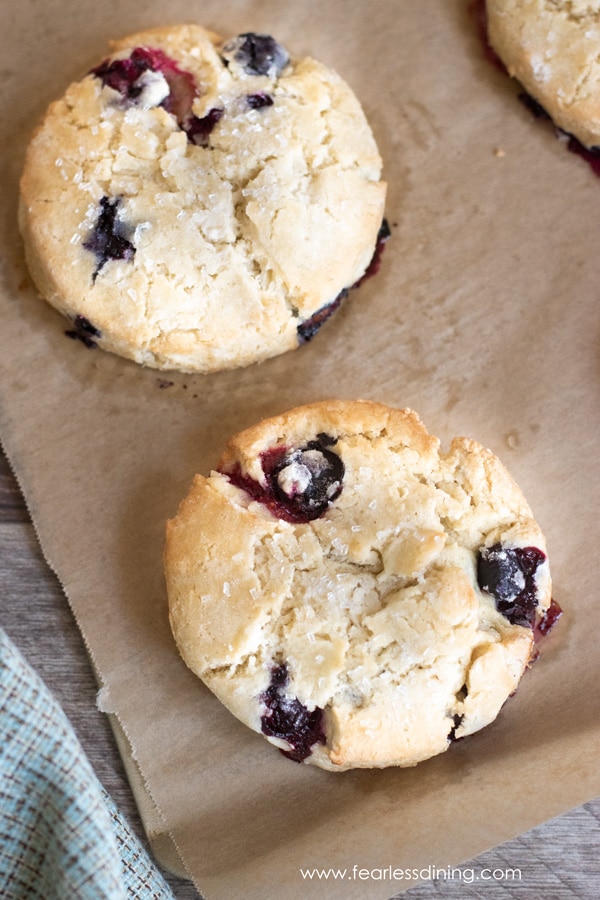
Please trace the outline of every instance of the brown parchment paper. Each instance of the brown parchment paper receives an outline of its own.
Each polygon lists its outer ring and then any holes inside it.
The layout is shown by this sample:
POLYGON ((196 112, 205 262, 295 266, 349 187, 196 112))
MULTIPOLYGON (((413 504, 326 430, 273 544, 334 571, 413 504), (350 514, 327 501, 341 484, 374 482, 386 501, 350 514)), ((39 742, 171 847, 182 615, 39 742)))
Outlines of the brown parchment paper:
POLYGON ((1 101, 2 181, 0 328, 0 435, 24 491, 47 559, 61 580, 100 676, 102 708, 112 713, 128 739, 121 744, 139 770, 139 795, 153 798, 146 822, 158 848, 171 839, 205 897, 388 897, 412 882, 331 880, 313 886, 300 876, 300 867, 373 868, 455 864, 600 793, 598 685, 600 681, 598 571, 599 305, 600 181, 517 102, 514 86, 484 60, 465 2, 452 0, 380 0, 351 4, 342 0, 230 0, 98 3, 87 0, 3 0, 1 101), (327 396, 370 398, 415 409, 445 444, 457 433, 473 436, 497 452, 523 487, 548 538, 557 598, 566 615, 496 724, 414 769, 330 774, 289 762, 231 717, 180 662, 169 632, 161 559, 165 519, 174 513, 195 472, 209 472, 230 433, 290 406, 327 396), (387 214, 393 231, 379 275, 359 288, 313 342, 294 353, 245 370, 205 377, 157 374, 65 338, 63 320, 37 298, 27 279, 16 224, 17 184, 26 140, 49 101, 105 55, 107 39, 147 26, 193 19, 227 36, 249 30, 271 32, 296 55, 313 54, 339 71, 358 93, 376 133, 389 183, 387 214))

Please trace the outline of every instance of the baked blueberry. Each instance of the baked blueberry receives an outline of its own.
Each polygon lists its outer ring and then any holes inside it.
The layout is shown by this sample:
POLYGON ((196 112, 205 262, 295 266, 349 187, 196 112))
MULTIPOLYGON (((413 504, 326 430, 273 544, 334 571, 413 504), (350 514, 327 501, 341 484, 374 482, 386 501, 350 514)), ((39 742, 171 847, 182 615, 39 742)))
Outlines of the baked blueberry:
POLYGON ((332 451, 328 450, 324 441, 319 439, 310 442, 304 447, 289 451, 274 467, 268 474, 275 496, 295 521, 310 521, 319 517, 340 494, 343 486, 344 466, 340 457, 332 451))
POLYGON ((348 294, 348 290, 344 289, 336 298, 333 302, 322 307, 307 319, 301 322, 297 327, 298 339, 300 343, 307 343, 316 335, 323 325, 334 313, 340 306, 342 302, 348 294))
POLYGON ((497 609, 513 624, 533 627, 538 603, 535 581, 536 571, 546 558, 542 551, 534 547, 505 547, 498 543, 488 548, 481 548, 478 558, 477 575, 479 585, 482 590, 494 597, 497 609))
POLYGON ((251 33, 243 33, 225 44, 222 49, 222 55, 227 65, 231 61, 235 61, 247 75, 276 77, 285 69, 290 60, 289 54, 271 35, 251 33))
POLYGON ((185 124, 184 129, 191 143, 200 146, 207 146, 209 142, 209 138, 214 128, 223 116, 224 110, 215 106, 203 117, 191 116, 185 124))
POLYGON ((94 281, 105 264, 112 260, 131 260, 135 253, 135 245, 130 241, 131 231, 120 218, 119 214, 120 202, 118 198, 110 198, 105 196, 100 199, 100 212, 92 233, 83 243, 84 248, 94 253, 97 260, 97 265, 93 277, 94 281))
POLYGON ((81 341, 87 348, 95 348, 97 345, 97 340, 101 338, 101 332, 88 319, 81 315, 76 315, 73 321, 73 328, 64 333, 69 337, 81 341))
POLYGON ((273 104, 273 98, 264 92, 259 92, 257 93, 248 95, 246 98, 246 102, 251 109, 259 109, 274 105, 273 104))
POLYGON ((323 710, 317 707, 311 711, 296 698, 288 693, 289 673, 285 663, 272 668, 270 685, 260 698, 266 710, 261 719, 261 730, 265 735, 286 740, 291 749, 280 751, 288 758, 300 762, 311 755, 313 746, 318 743, 325 744, 325 737, 323 726, 323 710))
POLYGON ((334 500, 339 496, 343 488, 344 464, 337 454, 327 448, 335 443, 335 439, 321 433, 316 439, 299 448, 276 447, 261 454, 261 462, 265 477, 265 486, 261 485, 251 478, 242 474, 238 465, 227 474, 230 481, 247 492, 253 499, 265 504, 275 516, 291 523, 305 523, 320 517, 334 500))

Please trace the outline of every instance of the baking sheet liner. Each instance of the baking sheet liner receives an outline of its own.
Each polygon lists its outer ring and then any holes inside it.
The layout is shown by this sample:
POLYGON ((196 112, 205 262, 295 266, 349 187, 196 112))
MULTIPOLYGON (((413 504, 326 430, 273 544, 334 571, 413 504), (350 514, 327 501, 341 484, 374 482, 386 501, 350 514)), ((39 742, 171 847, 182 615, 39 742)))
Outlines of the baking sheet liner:
POLYGON ((589 168, 517 102, 515 86, 484 60, 467 4, 458 0, 377 0, 365 5, 334 0, 135 3, 126 0, 111 8, 84 0, 8 0, 3 7, 1 122, 3 207, 0 225, 0 436, 25 494, 45 556, 61 580, 100 678, 102 707, 120 724, 123 753, 140 774, 140 807, 158 854, 170 841, 206 898, 285 896, 385 898, 415 883, 399 880, 352 880, 353 867, 373 869, 454 865, 600 793, 597 759, 600 724, 597 686, 600 682, 598 579, 599 279, 600 184, 589 168), (169 632, 161 559, 165 519, 173 515, 195 472, 209 472, 230 433, 294 405, 332 396, 368 398, 416 410, 446 446, 455 433, 472 436, 498 453, 524 490, 547 536, 557 599, 566 613, 516 694, 492 726, 415 769, 330 774, 288 761, 230 716, 180 661, 169 632), (61 317, 38 299, 27 277, 16 221, 18 181, 27 139, 47 104, 105 55, 108 40, 148 26, 194 20, 226 36, 250 30, 272 33, 296 55, 311 54, 333 67, 351 84, 364 106, 380 146, 389 187, 387 215, 392 231, 379 274, 359 287, 313 341, 292 354, 240 371, 201 376, 156 373, 67 339, 61 317), (347 879, 309 884, 301 868, 348 868, 347 879))

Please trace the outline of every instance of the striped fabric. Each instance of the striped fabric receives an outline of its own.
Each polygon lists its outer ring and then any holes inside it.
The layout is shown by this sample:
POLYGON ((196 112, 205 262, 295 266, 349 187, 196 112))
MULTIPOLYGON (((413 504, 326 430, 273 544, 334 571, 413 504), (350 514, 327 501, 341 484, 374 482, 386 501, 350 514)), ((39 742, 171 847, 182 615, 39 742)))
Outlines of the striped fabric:
POLYGON ((25 897, 43 900, 172 900, 173 893, 98 781, 62 709, 4 632, 0 628, 0 897, 18 900, 25 897))

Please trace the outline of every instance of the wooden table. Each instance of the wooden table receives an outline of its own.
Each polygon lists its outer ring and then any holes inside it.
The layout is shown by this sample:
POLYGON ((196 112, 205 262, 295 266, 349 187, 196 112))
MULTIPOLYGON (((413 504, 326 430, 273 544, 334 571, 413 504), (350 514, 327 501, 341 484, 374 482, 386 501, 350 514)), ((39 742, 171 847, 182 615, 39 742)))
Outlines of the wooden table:
MULTIPOLYGON (((60 585, 42 557, 35 533, 21 494, 4 455, 0 452, 0 582, 2 586, 2 614, 0 623, 63 706, 99 778, 137 834, 144 840, 142 826, 108 720, 96 707, 96 684, 84 645, 60 585)), ((462 875, 422 883, 403 895, 411 900, 434 898, 529 898, 596 900, 600 895, 600 802, 598 798, 486 853, 460 867, 462 875)), ((191 884, 166 874, 176 898, 190 900, 199 896, 191 884)), ((274 888, 273 900, 286 899, 274 888)))

